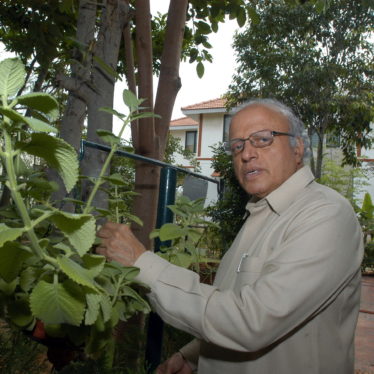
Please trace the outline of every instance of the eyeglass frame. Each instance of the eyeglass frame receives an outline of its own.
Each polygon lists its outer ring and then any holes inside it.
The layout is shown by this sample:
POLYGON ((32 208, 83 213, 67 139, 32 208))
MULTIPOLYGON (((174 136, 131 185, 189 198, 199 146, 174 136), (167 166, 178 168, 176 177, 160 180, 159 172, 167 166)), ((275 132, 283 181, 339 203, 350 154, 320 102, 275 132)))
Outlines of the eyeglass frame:
POLYGON ((290 133, 276 131, 270 130, 261 130, 255 132, 251 134, 246 138, 235 138, 231 140, 224 142, 224 148, 227 153, 236 155, 240 153, 244 150, 245 142, 249 141, 252 146, 256 148, 264 148, 269 146, 273 143, 275 135, 276 136, 286 136, 295 137, 295 135, 290 133), (268 144, 261 146, 254 144, 252 140, 251 142, 251 137, 256 134, 261 132, 265 132, 265 131, 270 133, 271 137, 271 142, 268 144), (243 146, 240 150, 236 152, 232 150, 232 149, 230 145, 235 141, 239 141, 243 142, 243 146))

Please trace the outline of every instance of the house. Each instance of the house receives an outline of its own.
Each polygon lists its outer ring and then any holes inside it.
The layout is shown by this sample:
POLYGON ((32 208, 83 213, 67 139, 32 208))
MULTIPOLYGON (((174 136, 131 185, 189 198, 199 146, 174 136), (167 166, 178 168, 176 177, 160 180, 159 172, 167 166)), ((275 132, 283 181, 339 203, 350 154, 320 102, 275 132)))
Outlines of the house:
MULTIPOLYGON (((211 167, 213 153, 210 147, 228 139, 228 133, 231 116, 225 107, 226 100, 223 98, 219 98, 187 106, 180 108, 186 117, 181 118, 171 121, 169 130, 173 136, 180 139, 182 145, 196 154, 196 158, 200 165, 201 169, 201 174, 214 178, 220 178, 211 167)), ((357 150, 358 157, 361 157, 364 166, 370 166, 374 170, 374 149, 369 150, 357 150)), ((217 192, 217 188, 215 184, 209 182, 206 197, 206 205, 216 200, 218 196, 217 192)), ((176 155, 176 163, 186 168, 192 168, 189 161, 180 155, 176 155)), ((338 151, 336 144, 330 141, 326 146, 331 157, 335 158, 338 151)), ((367 190, 374 199, 374 176, 371 177, 367 190)), ((359 199, 363 198, 363 193, 362 196, 358 196, 359 199)))
MULTIPOLYGON (((227 140, 230 116, 225 107, 226 100, 222 98, 206 101, 180 108, 186 117, 181 118, 171 121, 169 130, 173 136, 180 139, 182 145, 196 154, 196 158, 201 168, 200 173, 213 178, 218 178, 211 166, 213 153, 210 147, 219 143, 227 140)), ((208 183, 207 190, 206 205, 217 200, 218 195, 217 190, 217 185, 213 183, 208 183)), ((189 161, 178 154, 176 158, 176 163, 186 168, 192 168, 189 161)))

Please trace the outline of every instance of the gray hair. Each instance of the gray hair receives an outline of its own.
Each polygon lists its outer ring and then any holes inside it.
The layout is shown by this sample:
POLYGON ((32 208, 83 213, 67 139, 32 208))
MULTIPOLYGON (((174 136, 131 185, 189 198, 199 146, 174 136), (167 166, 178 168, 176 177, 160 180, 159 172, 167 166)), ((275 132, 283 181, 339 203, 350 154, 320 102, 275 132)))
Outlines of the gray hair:
POLYGON ((292 109, 284 104, 277 100, 268 98, 263 99, 254 99, 247 101, 236 107, 231 110, 230 114, 233 116, 240 111, 245 108, 255 105, 259 105, 264 106, 282 114, 287 118, 289 126, 289 131, 296 136, 294 137, 289 137, 291 146, 294 147, 296 146, 296 138, 300 138, 304 145, 303 163, 305 164, 309 161, 311 156, 310 143, 309 137, 303 123, 295 114, 292 109))

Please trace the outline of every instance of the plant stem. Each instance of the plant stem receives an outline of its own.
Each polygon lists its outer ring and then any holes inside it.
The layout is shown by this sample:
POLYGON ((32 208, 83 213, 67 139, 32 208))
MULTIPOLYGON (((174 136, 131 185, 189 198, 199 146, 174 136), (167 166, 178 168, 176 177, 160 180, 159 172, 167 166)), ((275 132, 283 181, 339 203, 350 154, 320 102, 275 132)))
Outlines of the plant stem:
MULTIPOLYGON (((112 158, 118 147, 118 144, 113 144, 111 150, 108 155, 106 159, 98 177, 91 192, 87 201, 87 203, 83 212, 83 214, 88 214, 90 211, 91 206, 94 198, 99 188, 102 183, 102 179, 106 172, 110 164, 110 162, 112 158)), ((125 119, 124 122, 118 136, 119 140, 120 139, 126 126, 129 121, 129 117, 126 121, 125 119)))
POLYGON ((5 166, 7 173, 8 177, 8 181, 7 186, 11 192, 12 197, 16 205, 22 219, 25 229, 27 235, 31 243, 32 249, 37 257, 41 259, 45 257, 43 250, 40 246, 36 235, 33 228, 32 222, 28 213, 26 206, 22 197, 19 191, 19 187, 17 181, 13 158, 14 158, 14 152, 12 148, 12 144, 10 134, 4 129, 4 138, 5 150, 4 154, 5 162, 5 166))

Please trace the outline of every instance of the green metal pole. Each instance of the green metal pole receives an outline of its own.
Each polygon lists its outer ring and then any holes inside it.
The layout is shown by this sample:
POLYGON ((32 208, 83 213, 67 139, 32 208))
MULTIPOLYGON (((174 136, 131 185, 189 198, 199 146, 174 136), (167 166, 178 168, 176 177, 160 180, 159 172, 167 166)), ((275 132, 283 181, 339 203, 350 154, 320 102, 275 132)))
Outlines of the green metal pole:
MULTIPOLYGON (((176 169, 165 167, 161 169, 158 207, 157 222, 156 227, 159 228, 164 224, 173 222, 173 214, 171 210, 166 207, 175 203, 176 180, 177 174, 176 169)), ((152 373, 161 362, 163 331, 163 322, 159 316, 155 313, 151 312, 149 316, 149 320, 147 334, 147 340, 145 356, 146 356, 146 364, 148 373, 152 373)), ((172 243, 166 242, 161 242, 158 238, 155 242, 155 252, 159 251, 162 245, 168 246, 172 243)))

